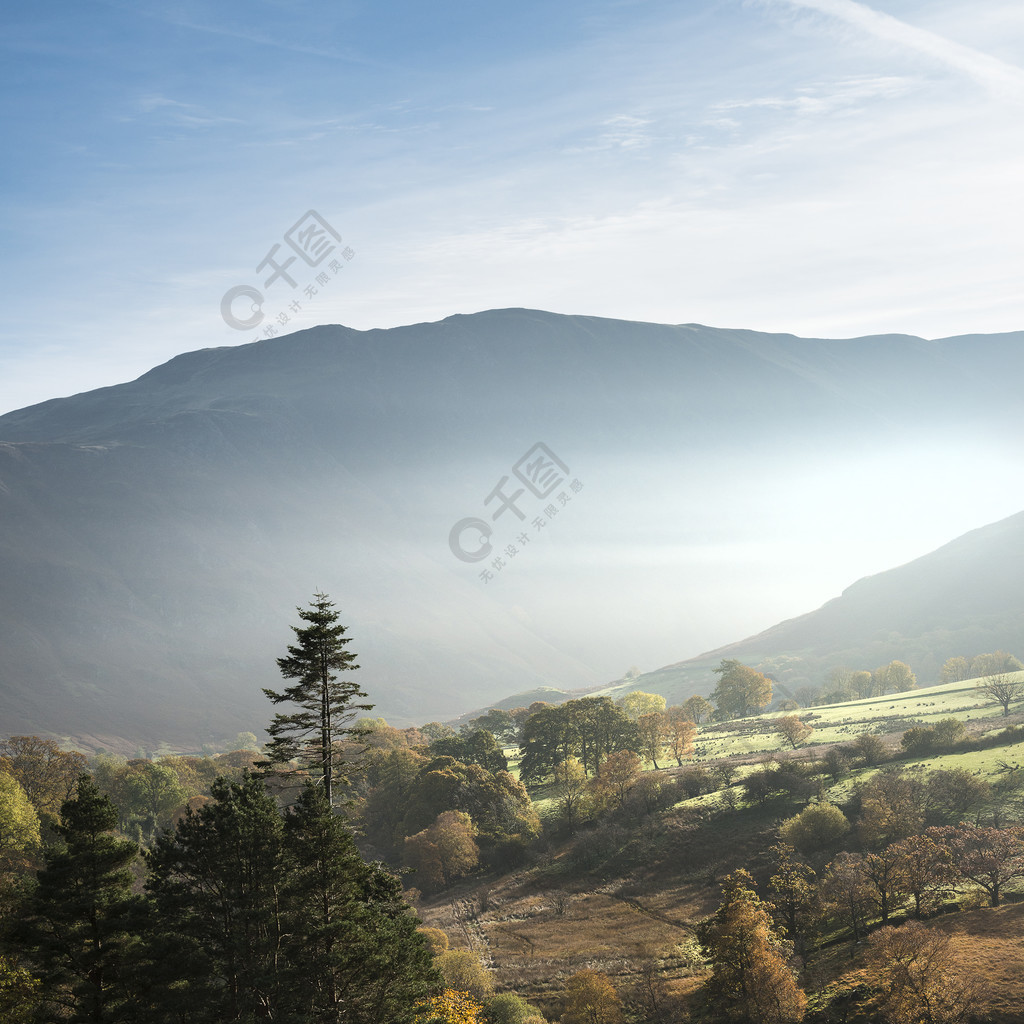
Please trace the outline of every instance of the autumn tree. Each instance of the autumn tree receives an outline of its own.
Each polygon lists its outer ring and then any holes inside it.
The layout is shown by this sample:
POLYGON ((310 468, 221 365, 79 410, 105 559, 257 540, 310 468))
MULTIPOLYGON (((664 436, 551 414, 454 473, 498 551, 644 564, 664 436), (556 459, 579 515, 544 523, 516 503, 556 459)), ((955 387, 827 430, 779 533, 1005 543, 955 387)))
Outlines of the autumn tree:
POLYGON ((418 1002, 415 1006, 414 1024, 483 1024, 483 1006, 467 992, 445 989, 439 994, 418 1002))
POLYGON ((944 684, 954 682, 964 681, 971 678, 970 663, 967 658, 960 656, 955 656, 947 659, 943 664, 940 670, 940 682, 944 684))
POLYGON ((615 705, 630 720, 637 723, 645 715, 655 713, 659 714, 664 712, 666 707, 666 699, 662 696, 637 690, 626 694, 615 701, 615 705))
POLYGON ((338 747, 339 741, 355 732, 351 724, 359 711, 368 711, 374 705, 355 703, 366 694, 352 680, 339 680, 339 673, 357 670, 356 655, 345 648, 351 638, 345 636, 346 628, 338 623, 340 615, 326 594, 317 592, 309 609, 296 609, 306 626, 291 626, 298 642, 288 646, 288 656, 276 660, 282 676, 298 681, 280 692, 264 688, 265 695, 276 705, 284 703, 295 705, 299 709, 286 714, 276 713, 267 731, 272 739, 267 748, 268 767, 280 773, 290 771, 281 767, 295 761, 299 771, 315 774, 320 780, 333 807, 335 788, 347 782, 342 773, 343 763, 338 747))
POLYGON ((734 659, 724 659, 714 671, 720 678, 711 699, 717 706, 717 716, 725 720, 743 717, 761 712, 772 700, 772 684, 764 675, 734 659))
POLYGON ((858 790, 861 808, 858 824, 858 831, 863 842, 871 848, 880 848, 891 842, 900 840, 918 832, 922 826, 925 803, 924 783, 920 780, 895 770, 884 770, 874 776, 858 790))
POLYGON ((638 751, 645 758, 652 763, 655 770, 659 770, 658 760, 665 748, 668 728, 664 712, 651 712, 641 715, 637 722, 638 744, 638 751))
POLYGON ((920 918, 925 910, 947 896, 955 874, 952 867, 952 853, 946 843, 940 840, 932 828, 923 833, 911 836, 894 844, 890 849, 898 860, 905 890, 914 901, 914 916, 920 918))
POLYGON ((968 824, 937 829, 934 834, 951 848, 953 867, 961 877, 974 883, 986 893, 993 907, 999 906, 1006 886, 1011 882, 1024 877, 1024 827, 1018 826, 999 829, 968 824))
POLYGON ((667 746, 672 755, 676 759, 678 767, 682 767, 684 758, 690 758, 693 754, 697 729, 696 724, 684 707, 670 707, 666 713, 667 746))
POLYGON ((566 1001, 564 1010, 560 1019, 561 1024, 619 1024, 623 1019, 621 1000, 608 975, 585 968, 573 975, 566 986, 566 1001))
POLYGON ((877 735, 869 733, 860 733, 849 746, 854 757, 859 757, 864 765, 870 767, 880 764, 888 756, 888 750, 883 740, 877 735))
POLYGON ((909 665, 901 661, 895 660, 886 665, 875 669, 873 674, 874 688, 876 694, 881 695, 891 692, 906 692, 917 688, 916 677, 909 665))
POLYGON ((796 749, 798 745, 809 737, 814 730, 812 726, 808 725, 795 715, 786 715, 775 719, 773 725, 776 732, 791 744, 792 749, 796 749))
POLYGON ((405 840, 405 860, 407 865, 415 869, 423 883, 432 888, 447 886, 457 879, 467 874, 477 866, 479 859, 479 851, 475 840, 476 830, 469 815, 459 811, 445 811, 439 815, 431 826, 405 840))
POLYGON ((5 771, 18 782, 38 813, 43 817, 56 818, 63 803, 75 794, 79 777, 87 771, 87 761, 79 751, 64 751, 56 742, 36 736, 16 735, 0 742, 0 771, 5 771))
POLYGON ((818 897, 815 872, 810 866, 796 858, 794 847, 783 842, 771 847, 769 851, 773 861, 773 873, 769 880, 768 886, 775 922, 785 929, 785 936, 802 948, 818 909, 818 897))
POLYGON ((697 695, 693 695, 683 702, 681 706, 686 716, 696 724, 698 725, 708 720, 715 710, 714 706, 707 698, 697 695))
POLYGON ((554 769, 554 779, 559 809, 569 829, 573 829, 587 798, 588 784, 587 776, 581 762, 576 757, 569 757, 554 769))
POLYGON ((971 659, 970 678, 978 678, 1016 672, 1024 670, 1024 664, 1016 657, 1002 650, 994 652, 978 654, 971 659))
POLYGON ((937 816, 945 820, 959 820, 971 813, 979 811, 991 795, 992 787, 983 776, 978 776, 964 768, 937 769, 928 774, 925 784, 929 816, 937 816))
POLYGON ((865 932, 866 923, 873 904, 870 887, 863 870, 863 860, 860 855, 844 851, 829 863, 821 882, 820 893, 824 908, 849 925, 852 933, 852 940, 855 944, 865 932))
POLYGON ((481 1003, 494 992, 494 980, 490 971, 482 964, 478 954, 470 950, 453 950, 449 949, 435 957, 435 964, 442 977, 446 988, 467 992, 481 1003))
POLYGON ((788 948, 775 932, 769 916, 769 907, 756 895, 751 877, 746 871, 739 870, 726 878, 723 884, 723 901, 715 915, 698 926, 698 938, 712 965, 712 975, 706 985, 706 994, 719 1019, 775 1024, 802 1020, 807 1001, 788 963, 788 948))
POLYGON ((892 1024, 961 1024, 973 1015, 977 1001, 973 986, 958 979, 960 963, 949 936, 913 921, 898 928, 884 927, 871 936, 865 964, 878 990, 877 1006, 883 1019, 892 1024))
POLYGON ((1010 705, 1024 700, 1024 680, 1004 674, 989 677, 980 681, 977 685, 979 692, 991 703, 1000 705, 1003 709, 1003 716, 1008 717, 1010 713, 1010 705))
POLYGON ((863 855, 861 863, 864 878, 868 885, 882 924, 887 924, 892 911, 902 904, 903 900, 908 894, 907 882, 904 872, 904 859, 897 845, 893 844, 878 852, 869 852, 863 855))
POLYGON ((591 782, 591 788, 599 802, 621 807, 630 788, 639 779, 642 769, 640 758, 634 752, 627 750, 619 750, 610 755, 604 764, 601 774, 591 782))

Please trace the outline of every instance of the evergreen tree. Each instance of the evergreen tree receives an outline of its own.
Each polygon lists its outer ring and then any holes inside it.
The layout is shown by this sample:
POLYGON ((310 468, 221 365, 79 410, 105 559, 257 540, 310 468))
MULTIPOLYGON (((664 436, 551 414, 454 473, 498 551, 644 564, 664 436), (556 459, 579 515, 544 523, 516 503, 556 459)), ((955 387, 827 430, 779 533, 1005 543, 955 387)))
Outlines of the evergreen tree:
POLYGON ((138 939, 130 925, 132 911, 137 902, 131 891, 133 877, 131 867, 139 852, 135 844, 113 835, 118 815, 109 800, 86 775, 79 777, 75 798, 62 803, 60 823, 54 827, 60 841, 46 851, 46 866, 41 872, 21 938, 27 952, 39 967, 46 1018, 95 1023, 133 1020, 127 984, 129 971, 137 955, 138 939))
POLYGON ((309 625, 291 627, 297 638, 296 644, 288 646, 288 656, 277 660, 283 677, 298 681, 281 692, 264 688, 264 693, 275 705, 287 702, 298 705, 299 710, 288 714, 276 714, 268 730, 271 740, 268 749, 269 765, 283 765, 296 760, 300 771, 316 773, 322 780, 328 802, 333 806, 335 789, 347 781, 341 774, 342 758, 336 743, 346 735, 358 735, 359 730, 350 725, 357 712, 371 710, 373 705, 352 703, 366 695, 353 681, 339 681, 337 673, 354 671, 356 655, 344 647, 352 638, 345 637, 346 627, 338 624, 339 614, 326 594, 316 592, 310 609, 298 609, 300 618, 309 625))
POLYGON ((364 863, 341 819, 333 814, 323 790, 308 784, 285 823, 287 879, 282 892, 288 933, 283 945, 288 1005, 296 1020, 319 1024, 402 1024, 413 1019, 416 1005, 439 981, 426 938, 417 932, 418 921, 403 902, 399 882, 379 866, 364 863))
POLYGON ((186 814, 173 832, 163 833, 148 856, 150 876, 146 887, 151 896, 158 930, 150 942, 151 1020, 206 1022, 249 1021, 263 1018, 276 1019, 281 987, 281 949, 284 938, 280 895, 283 882, 284 831, 281 817, 259 778, 245 776, 240 784, 218 779, 211 788, 212 802, 186 814))

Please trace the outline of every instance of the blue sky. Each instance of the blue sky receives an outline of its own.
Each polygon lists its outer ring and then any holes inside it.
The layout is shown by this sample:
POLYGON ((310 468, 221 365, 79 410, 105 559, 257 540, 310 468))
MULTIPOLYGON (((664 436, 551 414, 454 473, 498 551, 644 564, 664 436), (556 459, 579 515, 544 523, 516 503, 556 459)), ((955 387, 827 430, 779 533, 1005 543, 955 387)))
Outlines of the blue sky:
POLYGON ((493 307, 530 306, 565 312, 842 337, 899 331, 929 337, 1024 329, 1024 132, 1024 7, 999 0, 745 0, 526 3, 198 2, 87 2, 8 9, 0 36, 0 101, 6 147, 0 171, 4 315, 0 331, 0 411, 132 378, 181 351, 255 340, 284 313, 280 333, 326 321, 366 328, 410 323, 493 307), (294 291, 282 279, 266 288, 256 268, 310 209, 337 230, 349 255, 332 270, 305 267, 294 291), (265 321, 253 330, 233 330, 221 316, 221 297, 237 284, 261 288, 265 321), (300 294, 324 271, 316 296, 300 294))

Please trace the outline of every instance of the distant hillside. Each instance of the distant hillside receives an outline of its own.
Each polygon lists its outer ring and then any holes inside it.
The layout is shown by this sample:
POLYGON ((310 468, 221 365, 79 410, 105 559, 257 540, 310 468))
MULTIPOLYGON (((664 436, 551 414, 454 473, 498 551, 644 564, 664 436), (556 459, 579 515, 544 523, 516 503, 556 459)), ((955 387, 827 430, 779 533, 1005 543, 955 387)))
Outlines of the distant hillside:
POLYGON ((854 450, 889 460, 931 451, 950 431, 985 444, 1019 429, 1015 400, 993 401, 993 382, 1019 379, 1022 334, 933 340, 896 336, 829 341, 689 325, 665 326, 512 309, 375 332, 325 326, 252 344, 183 354, 134 381, 6 414, 0 426, 0 732, 47 732, 117 749, 191 746, 266 724, 271 712, 260 688, 279 684, 275 661, 290 640, 296 610, 320 587, 338 603, 362 666, 359 677, 383 716, 399 725, 448 718, 506 695, 548 686, 569 691, 608 683, 652 646, 698 650, 713 622, 720 638, 746 591, 745 575, 720 572, 716 558, 745 565, 732 548, 738 522, 747 532, 780 513, 763 494, 740 489, 748 477, 777 483, 782 494, 815 485, 819 468, 854 450), (564 501, 528 495, 513 466, 540 441, 565 464, 564 501), (454 523, 483 515, 493 524, 495 550, 482 565, 458 560, 448 545, 454 523), (492 492, 502 480, 523 491, 522 521, 492 492))
POLYGON ((758 635, 644 675, 630 683, 599 691, 617 695, 637 689, 661 693, 675 703, 694 693, 709 694, 716 680, 711 670, 727 657, 761 667, 780 682, 779 693, 808 684, 820 686, 831 668, 872 669, 896 659, 908 662, 922 683, 936 683, 942 663, 951 656, 1005 650, 1024 659, 1024 512, 966 534, 932 553, 900 567, 858 581, 817 611, 780 623, 758 635))

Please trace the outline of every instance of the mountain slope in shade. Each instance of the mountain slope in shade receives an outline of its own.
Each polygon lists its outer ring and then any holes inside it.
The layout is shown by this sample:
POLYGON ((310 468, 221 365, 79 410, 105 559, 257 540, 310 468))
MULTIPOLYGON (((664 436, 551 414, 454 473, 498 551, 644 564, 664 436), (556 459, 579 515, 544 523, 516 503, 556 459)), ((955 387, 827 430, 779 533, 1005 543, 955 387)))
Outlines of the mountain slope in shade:
POLYGON ((941 665, 947 658, 1003 650, 1024 659, 1024 512, 955 539, 936 551, 897 568, 859 580, 820 609, 779 624, 755 636, 644 675, 634 681, 600 691, 616 695, 636 689, 658 692, 677 704, 693 693, 709 694, 717 682, 712 669, 731 657, 769 672, 781 685, 781 695, 805 685, 821 685, 830 669, 841 667, 871 670, 894 659, 908 663, 922 682, 937 682, 941 665))
MULTIPOLYGON (((1024 333, 930 341, 900 336, 828 341, 688 325, 666 326, 519 310, 500 310, 389 330, 365 331, 326 326, 252 344, 184 354, 130 382, 0 416, 0 732, 48 732, 105 747, 190 746, 265 724, 272 711, 260 688, 279 685, 275 662, 292 638, 289 625, 319 587, 338 603, 376 711, 399 724, 452 716, 505 694, 546 686, 569 690, 601 685, 634 662, 708 645, 709 623, 723 639, 734 616, 770 621, 775 576, 766 570, 761 595, 730 550, 771 525, 796 488, 815 489, 819 468, 850 452, 911 460, 909 487, 925 487, 926 469, 913 467, 944 436, 985 445, 1016 432, 1020 400, 992 401, 992 381, 1018 378, 1024 333), (494 522, 496 551, 507 563, 492 584, 450 552, 447 539, 455 521, 491 514, 484 498, 536 442, 546 443, 569 467, 565 504, 538 499, 494 522)), ((835 506, 832 494, 822 494, 822 515, 835 506)))

